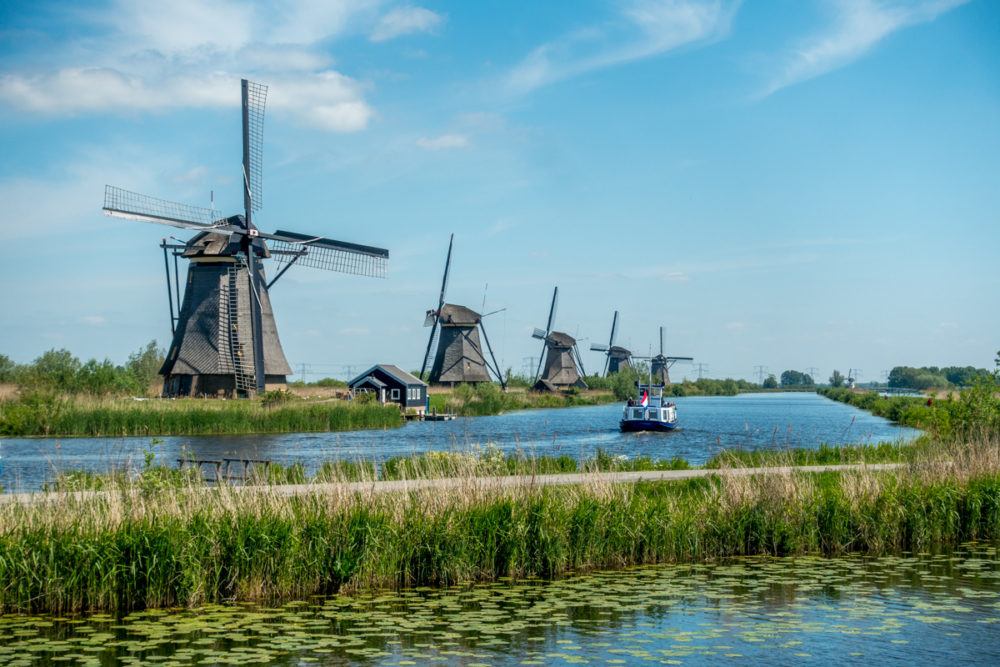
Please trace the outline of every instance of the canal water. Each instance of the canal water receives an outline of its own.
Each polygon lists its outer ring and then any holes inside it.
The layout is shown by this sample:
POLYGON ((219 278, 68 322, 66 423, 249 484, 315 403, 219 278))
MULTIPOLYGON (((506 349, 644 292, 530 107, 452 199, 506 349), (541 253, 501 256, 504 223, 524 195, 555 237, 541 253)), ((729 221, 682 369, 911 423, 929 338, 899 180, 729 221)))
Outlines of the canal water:
POLYGON ((623 434, 617 429, 622 405, 518 411, 497 416, 460 418, 450 422, 413 422, 391 430, 242 436, 5 439, 0 442, 0 482, 7 491, 38 489, 58 471, 81 469, 96 471, 141 465, 146 452, 152 449, 157 459, 172 466, 184 454, 198 459, 259 458, 288 464, 301 462, 310 473, 326 460, 372 460, 433 450, 465 451, 490 445, 508 451, 521 450, 530 455, 569 455, 583 460, 601 449, 613 455, 665 458, 682 457, 697 466, 722 449, 775 449, 844 444, 907 441, 920 433, 852 407, 811 393, 769 393, 719 397, 685 397, 676 399, 681 429, 670 433, 623 434))
POLYGON ((117 618, 107 615, 72 618, 0 616, 0 665, 212 664, 519 665, 621 664, 936 665, 1000 665, 1000 564, 995 547, 968 544, 953 554, 875 558, 749 558, 704 565, 665 565, 573 577, 552 582, 502 583, 458 589, 418 590, 357 597, 337 596, 272 606, 220 605, 195 609, 149 610, 117 618))

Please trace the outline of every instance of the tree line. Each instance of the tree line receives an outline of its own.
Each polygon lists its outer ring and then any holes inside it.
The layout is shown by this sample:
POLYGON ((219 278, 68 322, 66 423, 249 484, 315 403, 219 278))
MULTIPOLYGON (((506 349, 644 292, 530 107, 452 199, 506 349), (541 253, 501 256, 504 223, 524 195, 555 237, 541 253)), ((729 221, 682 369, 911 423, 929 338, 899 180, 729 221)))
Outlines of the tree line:
POLYGON ((130 355, 124 364, 118 365, 108 359, 82 361, 66 349, 52 349, 45 352, 30 363, 18 364, 7 356, 0 354, 0 383, 16 384, 22 391, 44 391, 75 394, 90 394, 100 396, 123 395, 145 395, 158 380, 158 374, 166 354, 154 340, 130 355))

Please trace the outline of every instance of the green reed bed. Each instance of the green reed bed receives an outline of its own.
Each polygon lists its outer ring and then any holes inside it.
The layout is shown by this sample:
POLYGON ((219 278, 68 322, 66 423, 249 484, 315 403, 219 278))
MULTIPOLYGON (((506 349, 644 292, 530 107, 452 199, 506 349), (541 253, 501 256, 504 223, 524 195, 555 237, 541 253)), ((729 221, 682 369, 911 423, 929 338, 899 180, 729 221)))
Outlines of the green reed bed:
POLYGON ((1000 433, 1000 385, 996 379, 981 379, 973 386, 962 390, 957 396, 953 393, 944 399, 908 396, 883 396, 873 391, 861 391, 842 388, 826 388, 817 391, 825 397, 854 406, 903 425, 928 430, 945 439, 965 439, 983 434, 1000 433))
POLYGON ((203 435, 330 431, 397 427, 403 423, 398 408, 357 402, 326 402, 290 401, 272 405, 260 400, 153 399, 141 401, 126 399, 99 399, 50 395, 31 395, 18 399, 0 402, 0 436, 95 436, 203 435))
POLYGON ((613 392, 604 390, 590 391, 571 390, 561 393, 510 390, 504 393, 497 385, 490 383, 482 383, 474 385, 461 385, 448 393, 436 393, 430 395, 430 409, 442 413, 451 413, 463 416, 489 416, 517 410, 544 408, 559 408, 598 405, 619 401, 613 392))
POLYGON ((554 577, 571 572, 662 562, 695 561, 750 554, 879 554, 954 546, 965 540, 1000 540, 1000 444, 989 440, 952 451, 949 461, 924 463, 890 474, 864 470, 835 474, 780 473, 748 477, 719 476, 673 483, 606 484, 596 479, 569 487, 541 487, 528 483, 512 488, 470 476, 466 485, 445 493, 432 489, 394 494, 348 492, 332 487, 293 497, 263 489, 238 491, 227 487, 154 490, 132 489, 81 499, 61 495, 36 504, 0 504, 0 609, 10 611, 121 610, 146 606, 194 605, 223 600, 277 600, 330 592, 491 581, 501 577, 554 577))

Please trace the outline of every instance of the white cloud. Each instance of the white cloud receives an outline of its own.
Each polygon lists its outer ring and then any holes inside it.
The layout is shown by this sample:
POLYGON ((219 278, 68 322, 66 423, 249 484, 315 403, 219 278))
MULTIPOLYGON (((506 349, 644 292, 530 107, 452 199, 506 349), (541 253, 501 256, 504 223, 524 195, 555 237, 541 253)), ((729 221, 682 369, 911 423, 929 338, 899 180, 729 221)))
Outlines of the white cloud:
POLYGON ((65 116, 92 113, 121 114, 187 108, 214 108, 239 106, 238 81, 250 71, 269 86, 268 108, 304 124, 328 131, 354 132, 365 128, 375 112, 365 99, 366 86, 331 67, 330 59, 318 46, 319 41, 344 33, 351 21, 376 7, 378 2, 319 1, 273 5, 236 3, 223 0, 185 0, 157 5, 130 0, 121 0, 103 16, 90 15, 94 30, 92 38, 67 43, 63 52, 43 55, 45 65, 9 70, 0 76, 0 104, 26 113, 65 116))
POLYGON ((469 138, 465 135, 459 134, 443 134, 435 137, 422 137, 417 139, 416 144, 420 147, 426 150, 440 150, 459 149, 468 147, 470 144, 469 138))
POLYGON ((745 322, 737 321, 731 321, 724 325, 727 330, 737 332, 745 330, 746 326, 745 322))
POLYGON ((607 25, 580 29, 536 48, 506 75, 504 83, 509 93, 523 94, 543 86, 592 71, 655 56, 684 46, 714 41, 727 36, 739 2, 722 0, 634 0, 625 6, 618 20, 607 25))
POLYGON ((787 57, 777 73, 759 96, 766 97, 786 87, 814 78, 851 63, 866 54, 883 40, 899 30, 934 20, 940 15, 967 2, 969 0, 919 0, 912 2, 897 2, 893 0, 837 0, 833 5, 835 14, 832 26, 827 32, 811 37, 800 44, 787 57))
POLYGON ((88 315, 80 317, 80 321, 83 323, 92 326, 102 326, 108 322, 106 318, 100 315, 88 315))
POLYGON ((400 36, 420 32, 430 32, 436 29, 443 23, 444 19, 441 15, 422 7, 404 6, 392 10, 379 19, 370 36, 371 41, 376 42, 387 41, 400 36))

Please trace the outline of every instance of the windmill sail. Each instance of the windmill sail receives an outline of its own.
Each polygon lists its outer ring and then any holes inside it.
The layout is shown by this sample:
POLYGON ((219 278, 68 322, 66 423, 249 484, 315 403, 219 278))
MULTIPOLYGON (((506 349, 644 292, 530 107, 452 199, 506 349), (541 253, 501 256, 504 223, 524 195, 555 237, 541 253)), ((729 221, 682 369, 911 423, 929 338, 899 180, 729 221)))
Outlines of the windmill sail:
POLYGON ((241 81, 244 215, 219 216, 214 210, 150 197, 112 186, 106 186, 103 210, 109 216, 155 223, 199 232, 176 252, 191 262, 183 300, 179 305, 173 340, 161 373, 165 376, 164 393, 170 395, 250 395, 272 384, 282 386, 291 371, 282 351, 267 289, 294 264, 355 275, 385 277, 388 250, 286 231, 271 234, 258 231, 252 214, 262 208, 263 162, 263 123, 268 87, 245 79, 241 81), (270 283, 266 283, 262 261, 270 257, 284 266, 270 283))

